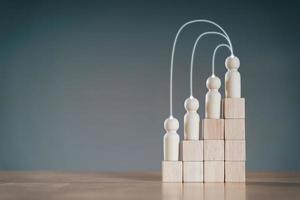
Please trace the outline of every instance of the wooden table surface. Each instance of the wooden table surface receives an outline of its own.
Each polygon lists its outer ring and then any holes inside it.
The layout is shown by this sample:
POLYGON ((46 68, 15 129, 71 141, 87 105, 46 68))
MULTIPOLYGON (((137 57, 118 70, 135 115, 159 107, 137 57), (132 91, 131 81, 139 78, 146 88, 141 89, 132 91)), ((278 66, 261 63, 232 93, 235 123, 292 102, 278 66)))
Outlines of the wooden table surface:
POLYGON ((213 199, 220 200, 224 199, 249 200, 253 199, 258 200, 269 200, 300 199, 300 173, 247 173, 247 183, 187 183, 182 184, 170 183, 161 183, 160 178, 160 174, 155 172, 126 172, 120 173, 82 172, 61 172, 39 171, 16 172, 8 171, 0 171, 0 199, 28 199, 32 200, 37 199, 41 200, 54 199, 79 199, 83 200, 90 199, 125 199, 136 200, 147 199, 151 200, 158 199, 167 200, 186 199, 190 200, 213 199))

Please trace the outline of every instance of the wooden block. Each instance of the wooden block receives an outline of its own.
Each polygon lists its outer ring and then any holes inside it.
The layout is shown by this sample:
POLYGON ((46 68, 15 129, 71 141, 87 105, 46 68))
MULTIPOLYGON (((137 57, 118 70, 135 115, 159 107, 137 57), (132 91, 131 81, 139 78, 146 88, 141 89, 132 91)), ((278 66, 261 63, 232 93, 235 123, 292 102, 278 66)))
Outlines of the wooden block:
POLYGON ((182 161, 203 161, 203 140, 182 140, 180 144, 180 157, 182 161))
POLYGON ((183 182, 203 182, 203 162, 195 161, 197 162, 190 161, 187 161, 183 162, 183 182))
POLYGON ((236 119, 245 118, 245 99, 243 98, 224 98, 223 101, 223 115, 225 119, 236 119))
POLYGON ((224 140, 204 140, 204 160, 207 161, 215 161, 220 160, 218 161, 224 160, 224 140))
POLYGON ((224 161, 204 161, 204 182, 224 182, 224 161))
POLYGON ((182 161, 162 161, 162 181, 165 182, 182 182, 182 161))
POLYGON ((245 140, 245 119, 225 119, 225 140, 245 140))
POLYGON ((245 161, 225 161, 225 181, 228 182, 245 182, 245 161))
POLYGON ((224 119, 203 119, 202 122, 202 134, 204 139, 224 139, 224 119))
POLYGON ((225 140, 225 160, 228 161, 245 161, 246 159, 246 147, 245 140, 225 140))

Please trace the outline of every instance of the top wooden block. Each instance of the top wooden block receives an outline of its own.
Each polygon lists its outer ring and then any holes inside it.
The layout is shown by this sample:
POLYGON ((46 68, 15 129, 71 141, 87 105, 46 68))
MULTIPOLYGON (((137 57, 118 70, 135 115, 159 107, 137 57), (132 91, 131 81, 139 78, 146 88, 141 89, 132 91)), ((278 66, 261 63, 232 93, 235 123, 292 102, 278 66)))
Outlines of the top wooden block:
POLYGON ((245 98, 224 98, 223 101, 223 115, 225 119, 241 119, 245 118, 245 98))

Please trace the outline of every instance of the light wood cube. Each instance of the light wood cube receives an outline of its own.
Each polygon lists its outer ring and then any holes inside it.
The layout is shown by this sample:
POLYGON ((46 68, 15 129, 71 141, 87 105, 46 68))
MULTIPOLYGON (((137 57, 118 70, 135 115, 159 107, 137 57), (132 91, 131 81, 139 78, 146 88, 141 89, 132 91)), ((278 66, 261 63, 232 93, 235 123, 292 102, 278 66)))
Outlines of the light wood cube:
POLYGON ((162 161, 162 181, 165 182, 182 182, 182 161, 162 161))
POLYGON ((204 182, 224 182, 224 161, 204 161, 204 182))
POLYGON ((246 159, 246 145, 245 140, 225 140, 225 160, 228 161, 245 161, 246 159))
POLYGON ((225 161, 225 181, 228 182, 245 182, 245 165, 245 161, 225 161))
POLYGON ((245 99, 243 98, 224 98, 223 101, 223 115, 225 119, 236 119, 245 118, 245 99))
POLYGON ((188 162, 183 162, 183 182, 203 182, 203 162, 199 162, 187 161, 188 162))
POLYGON ((204 140, 204 159, 205 161, 209 161, 224 160, 224 140, 204 140))
POLYGON ((202 122, 202 130, 203 138, 206 139, 224 139, 224 119, 203 119, 202 122))
POLYGON ((245 119, 225 119, 225 140, 245 140, 245 119))
POLYGON ((180 144, 180 157, 182 161, 203 161, 203 140, 182 140, 180 144))

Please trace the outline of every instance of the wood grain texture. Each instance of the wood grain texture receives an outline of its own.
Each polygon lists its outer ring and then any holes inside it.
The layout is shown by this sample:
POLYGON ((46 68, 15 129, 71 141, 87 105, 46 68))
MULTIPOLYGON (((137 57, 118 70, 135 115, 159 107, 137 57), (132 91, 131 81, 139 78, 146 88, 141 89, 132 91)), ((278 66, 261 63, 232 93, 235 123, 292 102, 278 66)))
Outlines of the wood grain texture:
POLYGON ((225 160, 228 161, 245 161, 246 159, 246 144, 245 140, 225 140, 225 160))
POLYGON ((204 182, 224 182, 224 161, 204 161, 204 182))
POLYGON ((225 98, 222 100, 223 104, 223 115, 225 119, 236 119, 245 118, 245 99, 243 98, 225 98))
POLYGON ((165 182, 182 182, 182 162, 180 161, 162 161, 162 181, 165 182))
POLYGON ((183 182, 203 182, 203 162, 193 162, 189 161, 185 162, 184 160, 183 165, 183 182))
POLYGON ((284 199, 295 200, 299 200, 300 192, 300 172, 247 172, 246 183, 228 183, 224 184, 220 183, 161 183, 161 172, 89 172, 79 171, 75 172, 61 171, 0 171, 0 199, 9 200, 21 199, 36 200, 54 200, 52 199, 66 200, 70 199, 75 200, 80 200, 84 199, 93 200, 139 200, 143 199, 150 200, 172 200, 176 199, 193 200, 198 200, 202 199, 207 200, 211 199, 226 200, 230 199, 237 200, 280 200, 284 199))
POLYGON ((182 140, 180 144, 180 160, 185 161, 203 161, 203 140, 182 140))
POLYGON ((224 140, 204 140, 204 160, 207 161, 214 161, 218 160, 219 161, 224 160, 224 140))
POLYGON ((246 178, 245 171, 245 161, 225 161, 225 182, 245 182, 246 178))
POLYGON ((224 119, 203 119, 202 122, 202 131, 203 139, 224 139, 224 119))
POLYGON ((245 140, 245 119, 225 119, 225 140, 245 140))

